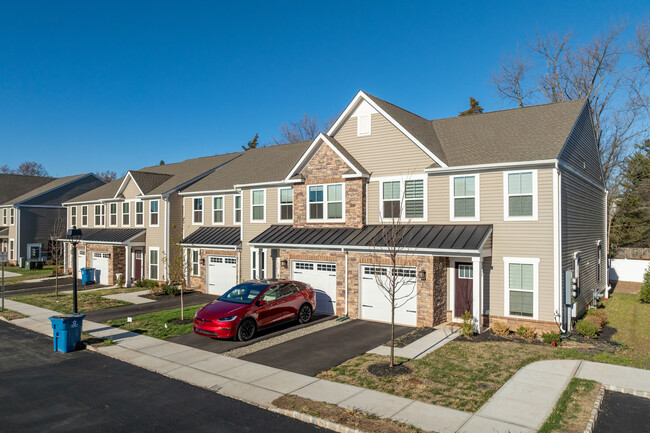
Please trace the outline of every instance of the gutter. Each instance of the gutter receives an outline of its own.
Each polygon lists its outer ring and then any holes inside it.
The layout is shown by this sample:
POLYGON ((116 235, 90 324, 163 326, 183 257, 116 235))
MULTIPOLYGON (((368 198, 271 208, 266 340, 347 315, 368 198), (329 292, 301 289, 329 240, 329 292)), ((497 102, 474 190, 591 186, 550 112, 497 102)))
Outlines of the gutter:
POLYGON ((449 167, 442 167, 426 168, 423 170, 427 173, 440 173, 440 174, 457 172, 468 171, 473 171, 495 169, 502 169, 524 167, 552 165, 557 164, 558 160, 556 159, 548 159, 546 160, 525 161, 485 164, 480 164, 449 167))

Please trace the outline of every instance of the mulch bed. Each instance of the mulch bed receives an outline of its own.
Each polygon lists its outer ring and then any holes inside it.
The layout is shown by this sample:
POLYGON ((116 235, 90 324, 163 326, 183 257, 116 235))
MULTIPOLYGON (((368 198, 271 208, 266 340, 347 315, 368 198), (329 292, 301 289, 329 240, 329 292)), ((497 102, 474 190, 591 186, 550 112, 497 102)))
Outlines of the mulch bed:
POLYGON ((488 329, 488 330, 480 334, 476 334, 470 337, 462 336, 462 335, 456 338, 456 341, 468 342, 472 343, 491 342, 516 342, 540 345, 547 345, 543 341, 535 339, 536 340, 527 340, 517 336, 515 333, 512 333, 508 336, 501 336, 496 334, 492 329, 488 329))
POLYGON ((376 363, 368 366, 367 370, 372 374, 378 377, 391 377, 408 374, 412 374, 412 369, 404 364, 397 364, 392 367, 391 368, 389 363, 376 363))
POLYGON ((605 326, 602 332, 597 339, 593 339, 583 336, 576 332, 572 333, 569 338, 562 342, 563 347, 572 347, 580 349, 599 351, 604 351, 612 353, 623 346, 619 343, 612 340, 612 337, 619 331, 611 326, 605 326))
MULTIPOLYGON (((401 337, 395 339, 395 348, 402 348, 427 335, 436 329, 433 327, 419 327, 411 331, 401 337)), ((390 340, 383 345, 390 347, 390 340)))
MULTIPOLYGON (((141 295, 141 297, 149 299, 158 300, 166 298, 175 298, 180 296, 180 291, 178 294, 174 295, 169 295, 163 292, 157 292, 154 294, 150 294, 152 293, 141 295)), ((190 295, 196 293, 196 291, 194 290, 187 290, 187 289, 183 291, 183 296, 190 295)), ((147 288, 143 288, 144 291, 147 288)))

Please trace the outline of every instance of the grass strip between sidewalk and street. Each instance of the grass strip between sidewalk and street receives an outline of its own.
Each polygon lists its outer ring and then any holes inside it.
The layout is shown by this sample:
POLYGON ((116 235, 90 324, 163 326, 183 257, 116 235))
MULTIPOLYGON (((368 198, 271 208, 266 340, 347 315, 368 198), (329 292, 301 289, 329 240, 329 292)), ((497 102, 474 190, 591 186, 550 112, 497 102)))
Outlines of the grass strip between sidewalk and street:
POLYGON ((3 309, 5 310, 0 310, 0 317, 2 317, 9 321, 18 319, 27 317, 29 317, 25 315, 15 311, 7 309, 3 309))
MULTIPOLYGON (((12 272, 20 274, 20 276, 12 277, 5 277, 5 284, 9 285, 21 283, 31 279, 35 279, 53 277, 54 275, 54 265, 45 265, 42 269, 38 269, 30 270, 26 268, 22 268, 17 266, 5 266, 5 272, 12 272)), ((62 275, 61 278, 65 278, 62 275)))
POLYGON ((596 400, 600 388, 597 382, 585 379, 573 378, 557 402, 551 414, 541 428, 538 433, 580 433, 584 432, 590 418, 592 409, 596 400))
MULTIPOLYGON (((110 289, 91 291, 78 291, 78 309, 80 313, 114 307, 127 305, 131 305, 130 303, 102 297, 105 295, 124 293, 143 290, 140 288, 121 288, 117 289, 110 289)), ((71 293, 59 293, 58 296, 53 293, 39 294, 23 295, 10 298, 15 301, 33 305, 48 309, 65 314, 73 313, 73 298, 71 293)))
POLYGON ((355 429, 368 432, 387 433, 416 433, 422 431, 416 427, 396 422, 392 420, 378 417, 350 409, 343 408, 338 406, 293 395, 285 395, 273 401, 273 405, 279 408, 304 413, 311 416, 323 419, 355 429))
MULTIPOLYGON (((193 328, 193 321, 183 324, 175 324, 171 322, 181 318, 181 308, 174 309, 134 316, 131 322, 127 322, 126 318, 111 320, 105 323, 112 326, 160 339, 165 339, 179 335, 192 332, 193 328)), ((198 309, 206 304, 203 304, 184 308, 184 319, 193 319, 194 315, 198 309)))

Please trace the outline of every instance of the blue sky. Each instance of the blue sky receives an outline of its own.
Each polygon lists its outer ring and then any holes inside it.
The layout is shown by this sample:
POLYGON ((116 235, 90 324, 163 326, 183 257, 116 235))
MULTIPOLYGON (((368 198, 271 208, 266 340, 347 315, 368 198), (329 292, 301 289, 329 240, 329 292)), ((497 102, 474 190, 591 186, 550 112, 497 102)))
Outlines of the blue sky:
POLYGON ((149 165, 238 150, 259 131, 262 144, 269 142, 283 122, 296 120, 304 111, 325 119, 340 112, 360 89, 428 118, 451 117, 466 108, 469 95, 478 99, 487 111, 508 108, 488 83, 502 56, 525 44, 537 31, 571 31, 579 39, 588 39, 613 21, 627 19, 631 25, 650 12, 650 3, 641 1, 431 2, 332 1, 258 2, 177 1, 39 2, 2 0, 0 6, 0 164, 15 166, 25 160, 37 160, 54 176, 110 169, 119 173, 149 165))

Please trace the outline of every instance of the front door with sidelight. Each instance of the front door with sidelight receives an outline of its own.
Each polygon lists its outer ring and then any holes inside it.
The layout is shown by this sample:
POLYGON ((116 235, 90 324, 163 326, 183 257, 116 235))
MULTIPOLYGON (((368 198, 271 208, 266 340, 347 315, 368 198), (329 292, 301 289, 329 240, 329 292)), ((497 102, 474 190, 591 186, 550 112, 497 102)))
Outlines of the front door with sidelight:
POLYGON ((454 316, 456 318, 461 318, 465 311, 472 312, 473 290, 473 263, 467 263, 457 262, 455 265, 455 269, 454 316))

